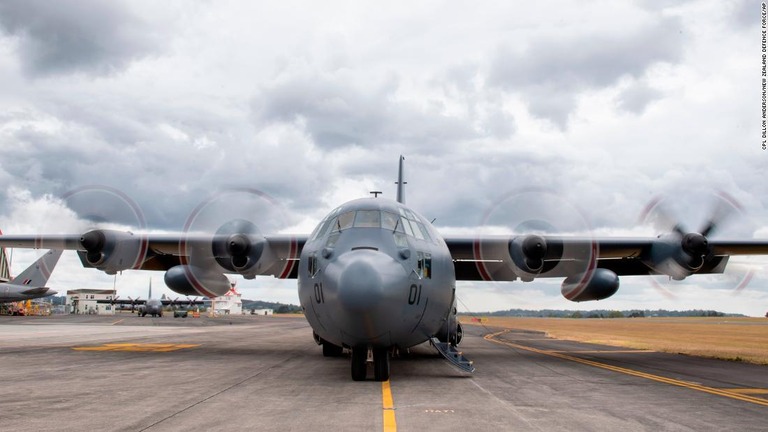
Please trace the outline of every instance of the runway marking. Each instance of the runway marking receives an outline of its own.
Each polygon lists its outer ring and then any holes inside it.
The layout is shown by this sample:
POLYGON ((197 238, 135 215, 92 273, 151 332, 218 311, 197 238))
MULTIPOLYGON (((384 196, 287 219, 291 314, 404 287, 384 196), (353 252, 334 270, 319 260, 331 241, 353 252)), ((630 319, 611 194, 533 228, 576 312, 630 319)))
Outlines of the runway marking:
POLYGON ((672 385, 683 387, 711 394, 752 403, 764 406, 768 406, 768 400, 750 396, 733 391, 729 389, 721 389, 683 381, 657 375, 642 372, 630 369, 611 365, 568 355, 558 352, 544 350, 495 339, 498 336, 508 331, 502 331, 484 336, 484 339, 495 343, 515 348, 550 356, 583 364, 608 370, 672 385))
POLYGON ((72 347, 73 350, 80 351, 107 351, 130 352, 170 352, 185 349, 194 348, 200 346, 199 344, 158 344, 119 343, 110 343, 97 346, 72 347))
POLYGON ((730 388, 726 389, 723 389, 730 392, 740 394, 751 394, 760 395, 764 394, 768 395, 768 389, 760 388, 730 388))
POLYGON ((624 353, 652 353, 657 352, 652 350, 643 350, 637 349, 639 350, 578 350, 574 351, 560 350, 547 350, 547 352, 556 353, 584 354, 601 354, 624 353))
POLYGON ((126 319, 122 318, 124 319, 121 319, 112 323, 111 324, 111 325, 115 325, 120 323, 124 321, 126 319))
POLYGON ((383 419, 383 431, 388 432, 396 432, 397 428, 396 424, 395 411, 391 389, 389 380, 382 382, 382 397, 383 419))

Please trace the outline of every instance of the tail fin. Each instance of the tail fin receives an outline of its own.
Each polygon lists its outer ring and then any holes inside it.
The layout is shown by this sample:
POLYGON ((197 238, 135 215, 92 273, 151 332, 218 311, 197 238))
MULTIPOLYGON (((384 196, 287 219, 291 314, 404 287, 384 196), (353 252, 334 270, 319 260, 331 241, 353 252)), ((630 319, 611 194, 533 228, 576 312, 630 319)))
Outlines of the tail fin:
MULTIPOLYGON (((6 249, 4 248, 0 248, 0 281, 8 281, 11 279, 10 272, 9 263, 7 258, 6 249)), ((2 235, 2 231, 0 229, 0 235, 2 235)))
POLYGON ((63 251, 61 250, 49 250, 46 254, 41 257, 16 277, 12 279, 9 283, 16 285, 25 285, 31 288, 36 287, 43 287, 47 282, 63 251))
POLYGON ((400 154, 399 164, 398 181, 396 182, 397 186, 397 202, 402 203, 400 204, 405 204, 405 189, 404 185, 408 183, 404 181, 404 157, 400 154))

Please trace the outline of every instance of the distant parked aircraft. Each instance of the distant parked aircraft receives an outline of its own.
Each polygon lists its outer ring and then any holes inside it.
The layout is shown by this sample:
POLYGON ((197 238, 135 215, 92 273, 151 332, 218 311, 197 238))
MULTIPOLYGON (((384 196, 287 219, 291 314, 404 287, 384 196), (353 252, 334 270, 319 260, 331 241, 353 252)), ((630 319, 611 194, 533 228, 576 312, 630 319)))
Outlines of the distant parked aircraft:
POLYGON ((178 301, 178 299, 169 299, 165 298, 161 299, 152 298, 152 292, 151 279, 150 281, 148 293, 148 298, 144 300, 138 298, 120 299, 116 298, 111 300, 98 300, 97 303, 117 304, 123 306, 129 305, 132 309, 137 306, 139 316, 143 317, 149 314, 155 317, 162 317, 163 313, 163 307, 176 304, 186 304, 190 306, 195 305, 201 305, 205 302, 196 298, 194 300, 187 298, 187 301, 178 301))
MULTIPOLYGON (((0 303, 24 301, 54 295, 58 292, 45 286, 50 276, 62 253, 62 250, 49 250, 46 254, 41 257, 16 277, 6 281, 0 281, 0 303)), ((3 253, 3 260, 6 255, 3 253)))

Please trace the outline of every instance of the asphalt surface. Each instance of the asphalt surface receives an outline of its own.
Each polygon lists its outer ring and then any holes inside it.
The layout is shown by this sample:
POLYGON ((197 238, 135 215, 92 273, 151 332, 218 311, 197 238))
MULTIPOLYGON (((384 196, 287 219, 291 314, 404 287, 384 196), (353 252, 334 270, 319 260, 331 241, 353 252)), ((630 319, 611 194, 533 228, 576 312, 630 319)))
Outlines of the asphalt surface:
POLYGON ((123 314, 115 316, 0 317, 0 430, 34 431, 57 430, 335 430, 540 430, 607 431, 664 430, 685 431, 720 430, 761 431, 768 430, 768 367, 554 340, 540 333, 467 326, 461 348, 478 369, 471 377, 452 368, 427 345, 417 346, 392 362, 390 383, 351 381, 349 358, 324 358, 304 319, 278 317, 154 318, 123 314))

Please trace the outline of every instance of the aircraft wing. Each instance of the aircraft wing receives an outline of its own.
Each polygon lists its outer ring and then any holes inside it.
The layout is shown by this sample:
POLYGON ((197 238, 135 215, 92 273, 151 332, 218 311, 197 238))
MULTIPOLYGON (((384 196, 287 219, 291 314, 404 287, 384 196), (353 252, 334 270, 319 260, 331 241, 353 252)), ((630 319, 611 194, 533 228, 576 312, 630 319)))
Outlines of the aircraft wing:
POLYGON ((740 241, 709 240, 698 234, 683 236, 673 235, 655 238, 585 238, 529 235, 511 236, 445 237, 454 262, 457 280, 479 280, 512 281, 518 279, 529 280, 542 277, 573 277, 598 268, 607 269, 619 276, 634 275, 665 274, 675 278, 682 278, 692 274, 723 273, 730 255, 768 255, 768 240, 740 241))
POLYGON ((95 302, 99 304, 107 304, 127 306, 140 306, 146 304, 146 299, 137 299, 133 300, 127 299, 116 299, 110 300, 100 299, 95 302))
POLYGON ((189 299, 189 298, 181 300, 177 299, 172 299, 166 298, 160 300, 163 306, 173 306, 177 305, 182 306, 187 306, 204 305, 206 301, 196 299, 189 299))
MULTIPOLYGON (((128 306, 137 306, 146 304, 147 300, 145 299, 118 299, 108 300, 103 299, 99 300, 96 300, 96 303, 103 304, 108 304, 128 306)), ((201 305, 205 304, 204 300, 192 299, 175 299, 165 298, 160 300, 163 306, 184 305, 184 306, 201 305)))
POLYGON ((271 275, 278 278, 296 278, 298 273, 298 259, 307 237, 282 235, 270 236, 253 235, 193 234, 180 233, 164 234, 135 234, 130 232, 102 229, 98 229, 82 234, 28 235, 0 235, 0 247, 25 248, 44 248, 76 250, 85 267, 97 268, 110 274, 129 269, 166 271, 181 264, 187 264, 224 273, 238 273, 248 277, 259 275, 271 275))

